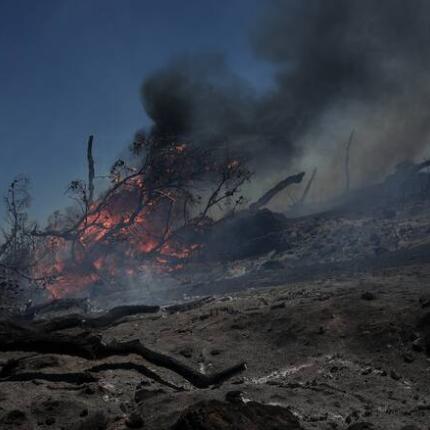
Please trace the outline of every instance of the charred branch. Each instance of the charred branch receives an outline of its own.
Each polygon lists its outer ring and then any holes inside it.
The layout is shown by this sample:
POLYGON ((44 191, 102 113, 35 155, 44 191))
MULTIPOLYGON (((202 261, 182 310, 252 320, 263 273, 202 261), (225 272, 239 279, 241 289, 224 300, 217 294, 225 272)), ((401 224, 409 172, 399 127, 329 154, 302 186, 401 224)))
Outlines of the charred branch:
POLYGON ((99 316, 81 315, 78 314, 55 318, 46 321, 34 322, 34 326, 40 330, 46 332, 52 332, 77 327, 98 329, 116 325, 122 322, 127 317, 135 315, 151 313, 157 313, 161 309, 157 306, 137 305, 127 305, 113 308, 109 311, 99 316))
POLYGON ((277 184, 268 191, 261 197, 257 201, 250 205, 250 210, 256 211, 266 205, 279 193, 289 186, 294 184, 298 184, 302 182, 304 175, 305 177, 305 172, 298 173, 300 174, 290 176, 284 179, 277 184))
POLYGON ((125 362, 103 363, 89 368, 79 372, 62 373, 58 372, 38 372, 25 369, 25 360, 29 357, 21 357, 21 358, 8 360, 3 366, 0 371, 0 382, 10 382, 17 381, 22 382, 36 380, 44 380, 50 382, 64 382, 79 385, 86 383, 98 382, 98 379, 92 374, 115 370, 119 370, 134 371, 176 391, 181 391, 184 389, 166 380, 145 365, 132 362, 125 362))
POLYGON ((314 181, 317 171, 317 170, 315 167, 310 178, 306 185, 299 203, 301 206, 305 201, 308 195, 314 181))
POLYGON ((214 301, 214 297, 210 296, 200 299, 188 302, 172 305, 169 306, 165 308, 166 312, 170 314, 185 312, 196 309, 206 304, 210 303, 214 301))
POLYGON ((348 141, 345 146, 345 181, 346 179, 345 187, 345 191, 349 193, 350 187, 350 151, 353 140, 355 130, 352 130, 352 131, 348 140, 348 141))
POLYGON ((28 307, 23 313, 15 316, 16 319, 32 320, 36 316, 41 313, 53 311, 54 312, 67 310, 76 307, 80 308, 86 312, 88 309, 88 300, 85 298, 65 298, 63 299, 57 299, 44 303, 28 307))
POLYGON ((138 340, 122 342, 112 341, 105 343, 100 336, 89 333, 82 333, 78 336, 56 333, 47 333, 35 327, 27 327, 8 321, 0 322, 0 351, 19 351, 67 355, 84 358, 90 360, 99 360, 114 356, 127 356, 133 354, 138 355, 152 364, 172 371, 181 376, 197 388, 206 388, 221 383, 246 369, 246 364, 243 362, 219 372, 209 375, 202 374, 173 357, 150 349, 138 340))
POLYGON ((119 370, 134 371, 155 381, 176 391, 183 391, 183 388, 176 385, 172 383, 167 381, 155 372, 144 365, 132 362, 116 362, 114 363, 105 363, 98 365, 92 367, 86 370, 86 372, 93 373, 97 373, 112 370, 119 370))
POLYGON ((90 135, 88 140, 87 147, 87 151, 88 173, 88 202, 91 206, 94 200, 94 190, 95 192, 94 185, 95 171, 93 153, 93 137, 94 136, 90 135))
POLYGON ((91 374, 84 372, 58 373, 32 372, 23 372, 4 378, 0 379, 0 383, 3 382, 21 382, 38 380, 42 380, 50 382, 63 382, 71 384, 81 385, 87 383, 91 383, 96 382, 99 380, 91 374))

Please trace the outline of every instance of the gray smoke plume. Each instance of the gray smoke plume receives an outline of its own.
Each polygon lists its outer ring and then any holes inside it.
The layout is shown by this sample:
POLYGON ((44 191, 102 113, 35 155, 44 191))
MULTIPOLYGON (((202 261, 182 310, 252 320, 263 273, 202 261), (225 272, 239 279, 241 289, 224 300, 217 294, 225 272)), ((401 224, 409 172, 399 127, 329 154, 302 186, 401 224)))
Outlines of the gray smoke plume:
POLYGON ((387 172, 396 162, 421 156, 426 147, 430 131, 430 2, 426 0, 272 0, 265 3, 265 8, 251 35, 252 44, 258 57, 273 64, 276 71, 274 88, 261 96, 230 71, 220 57, 210 56, 177 60, 145 81, 142 91, 145 108, 154 122, 153 133, 192 137, 203 144, 225 143, 239 147, 256 159, 259 167, 318 166, 327 172, 319 182, 326 191, 339 181, 344 145, 352 129, 356 130, 351 163, 353 178, 357 184, 376 179, 387 172))

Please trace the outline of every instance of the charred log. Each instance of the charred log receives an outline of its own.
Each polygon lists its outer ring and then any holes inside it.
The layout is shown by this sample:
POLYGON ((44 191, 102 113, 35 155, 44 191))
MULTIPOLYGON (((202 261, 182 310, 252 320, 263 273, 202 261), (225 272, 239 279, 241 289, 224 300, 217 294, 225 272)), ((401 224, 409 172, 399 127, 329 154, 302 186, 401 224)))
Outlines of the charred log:
POLYGON ((84 372, 58 373, 30 372, 26 372, 24 373, 20 373, 1 379, 0 378, 0 382, 21 382, 38 380, 42 380, 50 382, 63 382, 71 384, 81 385, 87 383, 91 383, 96 382, 99 380, 91 374, 84 372))
POLYGON ((51 312, 64 311, 76 307, 81 309, 85 312, 89 311, 88 310, 88 300, 85 298, 67 298, 63 299, 57 299, 44 303, 29 307, 21 314, 16 315, 15 318, 20 319, 27 320, 31 320, 35 318, 38 314, 43 313, 51 312))
POLYGON ((124 356, 135 354, 143 358, 154 365, 168 369, 176 373, 198 388, 204 388, 221 383, 246 369, 246 364, 243 362, 217 373, 210 375, 203 374, 182 363, 178 360, 168 355, 150 349, 138 340, 123 342, 112 341, 105 343, 100 336, 84 332, 77 336, 57 333, 47 333, 34 327, 24 327, 13 322, 5 321, 0 324, 0 351, 21 351, 76 356, 91 360, 97 360, 115 356, 124 356))
POLYGON ((196 309, 200 307, 213 301, 214 301, 214 297, 210 296, 200 299, 188 302, 172 305, 169 306, 165 308, 165 311, 170 314, 178 313, 181 312, 185 312, 196 309))
POLYGON ((86 370, 86 372, 95 373, 111 370, 127 370, 134 371, 155 381, 176 391, 183 391, 184 389, 169 382, 165 380, 160 376, 156 373, 144 365, 136 363, 130 362, 120 362, 118 363, 105 363, 98 365, 92 367, 86 370))
MULTIPOLYGON (((67 329, 79 326, 85 328, 102 328, 115 325, 122 322, 127 317, 140 314, 153 313, 157 313, 161 309, 157 306, 139 305, 126 305, 113 308, 107 312, 100 315, 93 316, 85 314, 73 314, 55 318, 45 321, 46 320, 34 321, 33 326, 44 332, 50 332, 67 329)), ((63 299, 46 305, 42 305, 38 308, 48 313, 48 309, 52 311, 67 309, 69 303, 73 307, 80 304, 79 299, 63 299)), ((35 310, 17 316, 17 320, 33 318, 38 312, 35 310)))
POLYGON ((33 356, 24 356, 24 357, 11 359, 4 363, 0 371, 0 382, 10 382, 12 381, 21 382, 33 380, 44 380, 50 382, 64 382, 79 385, 86 383, 96 382, 99 380, 92 374, 112 370, 123 370, 134 371, 176 391, 182 391, 184 387, 179 387, 172 383, 167 381, 155 372, 142 364, 131 362, 124 362, 104 363, 93 366, 80 372, 56 373, 52 373, 36 371, 31 364, 30 365, 25 361, 33 356))

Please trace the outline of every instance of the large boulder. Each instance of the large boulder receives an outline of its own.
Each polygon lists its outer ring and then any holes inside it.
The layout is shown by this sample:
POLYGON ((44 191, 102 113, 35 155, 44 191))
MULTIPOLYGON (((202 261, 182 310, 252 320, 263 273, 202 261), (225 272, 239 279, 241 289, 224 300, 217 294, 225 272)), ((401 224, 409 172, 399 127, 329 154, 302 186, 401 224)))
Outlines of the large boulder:
POLYGON ((255 402, 241 403, 243 402, 228 403, 216 400, 202 401, 186 409, 172 429, 175 430, 278 430, 303 430, 295 416, 287 409, 277 406, 267 405, 255 402))

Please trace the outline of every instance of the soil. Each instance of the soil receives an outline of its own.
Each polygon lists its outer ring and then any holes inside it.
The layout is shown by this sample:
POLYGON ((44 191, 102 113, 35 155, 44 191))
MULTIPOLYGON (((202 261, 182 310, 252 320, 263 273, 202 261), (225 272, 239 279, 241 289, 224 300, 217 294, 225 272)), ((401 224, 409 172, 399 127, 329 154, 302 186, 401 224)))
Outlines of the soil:
MULTIPOLYGON (((97 361, 61 355, 6 352, 0 354, 0 377, 12 358, 19 359, 11 375, 36 372, 46 375, 82 372, 98 364, 126 361, 146 365, 176 388, 141 375, 134 370, 108 370, 97 372, 96 381, 66 381, 59 378, 34 377, 27 381, 0 380, 0 429, 115 429, 138 428, 158 430, 167 429, 277 429, 430 429, 430 274, 429 205, 417 205, 377 216, 342 214, 291 221, 291 227, 285 233, 289 247, 255 258, 222 264, 195 264, 155 294, 154 290, 139 293, 140 303, 170 304, 206 296, 211 296, 190 307, 162 308, 158 313, 129 316, 116 325, 98 330, 103 339, 121 341, 139 339, 151 348, 168 354, 207 374, 221 370, 243 360, 247 362, 247 370, 220 385, 204 389, 195 388, 173 372, 146 363, 138 356, 118 357, 97 361), (330 242, 332 248, 324 252, 315 248, 319 242, 323 247, 330 242), (299 237, 294 243, 294 230, 299 237)), ((120 298, 116 295, 99 298, 97 306, 102 307, 120 298)), ((137 291, 129 290, 123 301, 136 301, 137 291)), ((79 335, 81 328, 72 328, 64 332, 79 335)))

